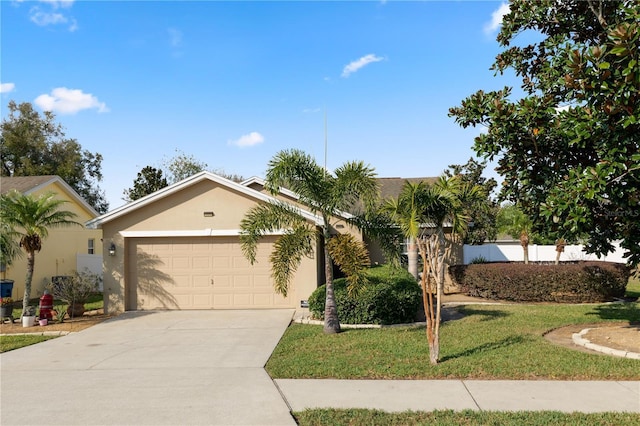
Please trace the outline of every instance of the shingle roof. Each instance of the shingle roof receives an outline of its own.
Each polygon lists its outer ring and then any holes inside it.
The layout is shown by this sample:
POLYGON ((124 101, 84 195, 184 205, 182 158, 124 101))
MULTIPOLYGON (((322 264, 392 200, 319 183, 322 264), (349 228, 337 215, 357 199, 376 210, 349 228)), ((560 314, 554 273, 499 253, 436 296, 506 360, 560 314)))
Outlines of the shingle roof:
POLYGON ((49 183, 58 177, 54 175, 45 175, 43 176, 31 176, 9 177, 0 177, 0 194, 4 194, 14 189, 23 194, 27 194, 40 187, 49 183))
POLYGON ((435 177, 416 177, 410 178, 391 177, 387 178, 376 178, 379 185, 381 199, 384 200, 391 198, 397 198, 400 193, 406 180, 413 183, 424 181, 430 184, 434 182, 439 178, 435 177))
POLYGON ((14 189, 22 194, 27 195, 51 184, 57 182, 70 197, 76 200, 78 204, 83 206, 93 217, 98 216, 98 212, 70 186, 61 178, 56 175, 43 175, 41 176, 0 177, 0 194, 5 194, 14 189))

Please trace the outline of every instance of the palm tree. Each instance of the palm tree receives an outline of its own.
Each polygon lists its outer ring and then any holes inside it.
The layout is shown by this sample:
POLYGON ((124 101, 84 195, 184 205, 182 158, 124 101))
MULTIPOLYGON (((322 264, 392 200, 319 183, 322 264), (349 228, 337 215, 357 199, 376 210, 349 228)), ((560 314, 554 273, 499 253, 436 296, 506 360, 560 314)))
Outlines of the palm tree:
POLYGON ((59 209, 66 201, 55 198, 55 194, 51 193, 44 194, 36 198, 30 195, 23 195, 14 189, 0 197, 0 220, 6 226, 14 230, 14 235, 19 241, 20 246, 27 253, 27 269, 26 273, 22 315, 26 312, 30 297, 35 261, 35 253, 41 250, 43 240, 48 236, 49 228, 74 225, 81 225, 72 219, 76 217, 75 213, 59 209))
MULTIPOLYGON (((324 333, 339 333, 340 329, 333 287, 333 259, 329 242, 331 238, 331 219, 341 211, 346 211, 359 206, 365 208, 373 207, 378 199, 378 189, 373 169, 361 162, 351 162, 343 164, 332 173, 319 166, 312 157, 299 150, 280 150, 269 163, 265 181, 265 188, 272 194, 278 194, 281 188, 289 189, 299 195, 298 202, 323 220, 317 226, 308 222, 296 207, 282 202, 277 202, 258 205, 249 211, 241 223, 241 240, 243 252, 251 263, 255 262, 257 243, 262 236, 269 232, 277 230, 286 230, 278 240, 270 257, 275 290, 286 297, 291 278, 303 256, 310 256, 313 252, 314 242, 323 242, 324 262, 326 285, 326 297, 324 321, 324 333)), ((335 246, 344 251, 344 245, 349 241, 343 241, 335 246)), ((358 271, 357 267, 342 270, 358 271)), ((351 244, 363 245, 351 239, 351 244)), ((363 247, 354 247, 355 252, 363 247)))
POLYGON ((437 364, 439 357, 439 329, 441 317, 441 304, 444 291, 445 267, 450 255, 451 243, 445 236, 445 227, 450 227, 452 238, 463 235, 467 228, 469 216, 468 205, 482 196, 482 187, 471 183, 466 183, 456 176, 442 177, 431 185, 425 183, 413 184, 407 181, 398 199, 386 203, 386 208, 396 220, 406 237, 416 241, 423 263, 421 282, 423 293, 423 301, 427 323, 426 331, 429 343, 430 359, 431 364, 437 364), (434 280, 436 295, 434 304, 434 280))
POLYGON ((2 279, 5 278, 6 267, 10 266, 15 259, 21 255, 21 250, 19 245, 16 241, 16 232, 10 225, 3 221, 0 224, 0 270, 2 273, 2 279))
POLYGON ((508 204, 500 208, 497 217, 497 223, 498 231, 500 232, 509 234, 513 238, 519 240, 523 250, 523 259, 525 264, 529 264, 529 254, 528 250, 532 225, 532 223, 528 216, 526 216, 518 206, 514 204, 508 204))
POLYGON ((408 256, 408 271, 414 278, 418 279, 418 254, 417 241, 422 229, 421 227, 419 207, 417 201, 426 190, 426 186, 425 182, 421 182, 413 183, 406 180, 398 197, 385 200, 382 208, 400 228, 403 234, 408 240, 407 254, 408 256))

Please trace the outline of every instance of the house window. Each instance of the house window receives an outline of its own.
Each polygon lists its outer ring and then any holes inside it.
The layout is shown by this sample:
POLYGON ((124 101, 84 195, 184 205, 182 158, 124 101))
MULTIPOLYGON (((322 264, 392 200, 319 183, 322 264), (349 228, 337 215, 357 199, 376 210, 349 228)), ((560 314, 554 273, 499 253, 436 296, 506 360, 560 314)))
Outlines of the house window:
POLYGON ((88 254, 95 254, 95 239, 88 239, 88 254))

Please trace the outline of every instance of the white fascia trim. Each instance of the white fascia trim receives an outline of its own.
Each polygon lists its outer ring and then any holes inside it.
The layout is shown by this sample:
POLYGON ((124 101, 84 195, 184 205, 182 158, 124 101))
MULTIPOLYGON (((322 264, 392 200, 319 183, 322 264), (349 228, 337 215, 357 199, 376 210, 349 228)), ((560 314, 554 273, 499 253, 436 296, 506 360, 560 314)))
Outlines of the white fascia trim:
MULTIPOLYGON (((241 185, 246 186, 256 183, 264 187, 265 183, 264 179, 257 177, 252 177, 242 182, 241 181, 241 185)), ((299 201, 300 197, 297 193, 285 188, 280 188, 279 192, 294 199, 299 201)), ((355 217, 352 213, 337 210, 334 216, 339 216, 345 219, 352 219, 355 217)))
MULTIPOLYGON (((207 179, 226 187, 237 191, 255 199, 265 202, 275 202, 277 199, 207 171, 204 171, 162 189, 154 193, 129 203, 92 220, 86 223, 86 226, 93 229, 100 228, 103 224, 128 213, 174 193, 184 188, 196 183, 207 179)), ((322 225, 322 218, 310 212, 300 209, 302 216, 312 221, 317 225, 322 225)))
POLYGON ((86 209, 89 213, 95 217, 99 216, 99 213, 82 197, 68 184, 61 178, 56 175, 52 175, 51 179, 26 191, 25 190, 25 194, 29 194, 45 188, 51 184, 58 183, 66 190, 68 194, 86 209))
MULTIPOLYGON (((119 234, 125 238, 136 238, 159 237, 196 237, 237 236, 241 235, 241 230, 237 229, 223 230, 204 229, 200 230, 159 230, 137 231, 120 231, 119 234)), ((264 234, 266 235, 283 235, 285 231, 283 229, 271 232, 264 234)))

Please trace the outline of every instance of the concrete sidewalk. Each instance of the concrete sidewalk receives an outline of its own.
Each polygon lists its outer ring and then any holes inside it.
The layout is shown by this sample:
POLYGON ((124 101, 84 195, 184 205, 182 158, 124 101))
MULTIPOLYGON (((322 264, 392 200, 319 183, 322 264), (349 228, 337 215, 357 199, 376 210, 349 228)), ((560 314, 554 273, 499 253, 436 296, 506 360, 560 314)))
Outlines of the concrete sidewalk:
POLYGON ((467 409, 489 411, 537 411, 548 410, 566 412, 640 412, 640 381, 545 381, 427 380, 317 380, 277 379, 275 382, 292 411, 302 411, 307 408, 358 408, 377 409, 391 412, 412 411, 427 411, 451 409, 457 411, 467 409))

